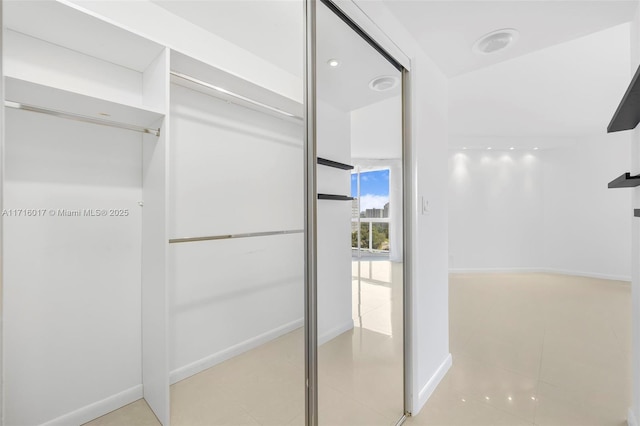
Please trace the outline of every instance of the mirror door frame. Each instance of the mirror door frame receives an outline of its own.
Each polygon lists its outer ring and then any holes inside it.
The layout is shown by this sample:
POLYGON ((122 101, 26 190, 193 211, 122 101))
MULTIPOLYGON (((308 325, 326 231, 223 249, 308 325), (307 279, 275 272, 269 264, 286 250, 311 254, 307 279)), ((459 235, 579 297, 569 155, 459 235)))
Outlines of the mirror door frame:
POLYGON ((305 425, 310 426, 318 426, 318 359, 317 330, 317 129, 317 103, 316 49, 317 29, 316 12, 319 2, 325 5, 396 68, 401 72, 402 96, 402 145, 403 189, 402 194, 403 214, 403 351, 404 411, 396 426, 400 425, 411 415, 413 399, 413 329, 412 325, 413 311, 412 299, 413 276, 413 232, 416 215, 412 214, 416 208, 417 202, 416 186, 413 178, 415 169, 411 135, 411 76, 409 68, 404 66, 375 41, 370 35, 331 0, 304 0, 305 43, 304 86, 304 117, 305 135, 304 146, 305 230, 304 234, 305 246, 304 290, 305 298, 304 314, 305 354, 305 425))

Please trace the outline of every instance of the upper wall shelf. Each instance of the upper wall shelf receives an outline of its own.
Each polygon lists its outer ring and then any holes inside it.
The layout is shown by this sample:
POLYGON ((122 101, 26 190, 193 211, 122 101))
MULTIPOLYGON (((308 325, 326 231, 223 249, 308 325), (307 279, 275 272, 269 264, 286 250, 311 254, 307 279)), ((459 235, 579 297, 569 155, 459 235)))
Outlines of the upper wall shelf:
POLYGON ((84 121, 89 121, 97 124, 106 123, 119 123, 118 127, 127 128, 133 126, 141 128, 149 128, 147 133, 157 134, 157 129, 153 129, 164 116, 159 112, 140 108, 130 105, 113 102, 27 81, 5 76, 5 101, 12 103, 35 107, 34 109, 24 108, 35 112, 39 109, 60 113, 54 114, 64 118, 72 118, 69 116, 76 116, 76 120, 83 117, 89 119, 84 121))
POLYGON ((319 157, 318 156, 317 161, 318 164, 326 166, 340 169, 345 170, 350 170, 354 169, 354 166, 347 164, 334 161, 319 157))
POLYGON ((607 128, 607 133, 634 129, 640 121, 640 66, 634 76, 615 113, 607 128))
POLYGON ((303 105, 293 100, 244 79, 186 55, 177 51, 173 50, 171 54, 171 79, 172 83, 231 102, 299 124, 303 123, 302 118, 304 111, 303 105), (284 111, 284 115, 274 110, 284 111), (178 76, 187 76, 187 80, 178 76))
POLYGON ((3 20, 4 27, 68 49, 140 72, 144 71, 163 50, 162 46, 82 11, 77 6, 57 1, 11 1, 3 3, 3 20), (90 28, 90 36, 86 36, 90 28))
POLYGON ((167 78, 166 47, 100 18, 67 1, 40 0, 3 2, 3 75, 91 97, 162 112, 166 109, 165 85, 167 78))
POLYGON ((352 197, 342 195, 328 194, 324 194, 320 193, 316 195, 319 200, 326 200, 343 201, 347 201, 354 200, 354 198, 352 197))
POLYGON ((608 188, 627 188, 640 186, 640 175, 632 176, 631 177, 630 173, 625 173, 612 181, 608 184, 608 188))

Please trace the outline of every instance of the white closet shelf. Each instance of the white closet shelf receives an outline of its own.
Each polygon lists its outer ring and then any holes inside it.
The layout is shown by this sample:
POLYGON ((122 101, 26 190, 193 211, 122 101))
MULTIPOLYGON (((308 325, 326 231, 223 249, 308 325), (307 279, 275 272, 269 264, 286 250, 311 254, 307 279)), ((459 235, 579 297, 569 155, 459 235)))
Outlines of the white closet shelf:
POLYGON ((154 42, 139 36, 93 15, 89 12, 75 5, 63 1, 45 0, 35 1, 9 1, 3 3, 3 23, 4 27, 57 45, 137 71, 143 72, 162 51, 164 47, 154 42), (90 37, 80 37, 77 35, 91 33, 90 37))
POLYGON ((120 127, 135 126, 142 128, 153 128, 158 126, 158 122, 165 116, 158 112, 133 106, 84 95, 11 77, 5 77, 5 101, 57 112, 64 114, 86 117, 90 119, 121 124, 120 127))
POLYGON ((303 105, 279 94, 266 89, 240 77, 195 59, 176 51, 172 51, 171 58, 171 82, 178 85, 259 111, 283 119, 300 124, 302 123, 303 105))

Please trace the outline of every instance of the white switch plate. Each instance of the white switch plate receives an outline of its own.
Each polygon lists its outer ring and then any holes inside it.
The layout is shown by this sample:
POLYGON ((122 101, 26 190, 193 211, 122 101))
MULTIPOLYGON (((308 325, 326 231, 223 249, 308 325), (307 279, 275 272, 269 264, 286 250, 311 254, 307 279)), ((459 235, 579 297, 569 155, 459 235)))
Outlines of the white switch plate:
POLYGON ((421 199, 422 202, 421 203, 422 208, 421 210, 423 215, 428 215, 430 211, 429 206, 429 201, 424 198, 426 197, 422 196, 421 199))

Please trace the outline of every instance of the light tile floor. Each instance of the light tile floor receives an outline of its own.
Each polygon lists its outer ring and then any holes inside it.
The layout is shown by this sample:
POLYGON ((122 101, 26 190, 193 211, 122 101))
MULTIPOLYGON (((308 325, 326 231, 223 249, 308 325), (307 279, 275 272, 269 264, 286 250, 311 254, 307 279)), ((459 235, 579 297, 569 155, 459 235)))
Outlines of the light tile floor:
POLYGON ((450 347, 453 358, 453 366, 420 414, 407 422, 411 425, 448 426, 458 425, 617 426, 626 425, 626 413, 630 403, 631 293, 629 283, 549 274, 467 274, 450 276, 450 347))
MULTIPOLYGON (((354 261, 353 299, 354 329, 339 336, 321 346, 318 352, 320 426, 394 426, 403 413, 402 290, 402 264, 379 259, 372 261, 362 261, 360 271, 354 261), (359 273, 364 279, 358 280, 359 273)), ((302 328, 179 382, 171 386, 171 426, 201 426, 254 425, 273 426, 304 425, 304 345, 302 328)), ((140 400, 88 423, 88 426, 158 425, 158 421, 144 401, 140 400)))
MULTIPOLYGON (((421 412, 407 421, 407 425, 452 426, 516 425, 559 426, 624 426, 630 399, 630 366, 631 306, 629 283, 547 274, 467 274, 450 276, 450 346, 454 365, 421 412)), ((401 342, 395 339, 400 310, 384 300, 397 300, 397 289, 386 284, 400 281, 392 266, 376 262, 362 273, 369 281, 361 281, 359 309, 355 296, 356 328, 320 348, 320 425, 368 426, 393 425, 398 415, 399 396, 396 391, 403 381, 395 373, 401 366, 401 342)), ((303 425, 302 364, 302 331, 298 330, 172 386, 172 425, 303 425)), ((90 426, 158 425, 156 419, 143 401, 139 401, 91 422, 90 426)))

